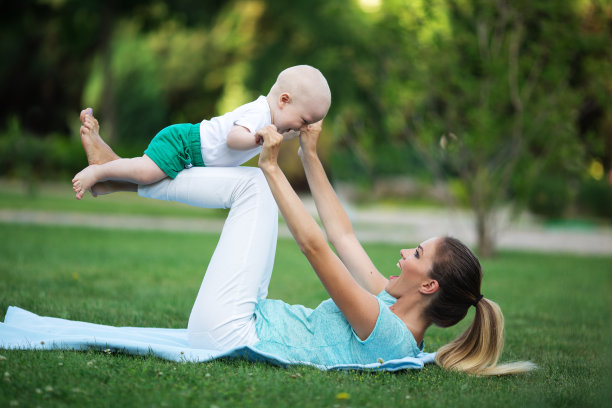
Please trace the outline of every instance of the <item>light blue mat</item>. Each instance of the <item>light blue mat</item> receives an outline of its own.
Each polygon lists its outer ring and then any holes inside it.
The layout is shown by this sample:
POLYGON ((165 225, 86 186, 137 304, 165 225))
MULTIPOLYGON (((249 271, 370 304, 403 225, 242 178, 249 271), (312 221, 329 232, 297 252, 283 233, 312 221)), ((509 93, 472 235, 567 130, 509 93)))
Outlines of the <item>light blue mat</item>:
POLYGON ((330 366, 317 365, 307 362, 294 362, 285 360, 277 356, 259 351, 251 347, 246 346, 224 351, 189 348, 186 329, 143 328, 129 327, 116 327, 49 317, 43 317, 17 307, 9 306, 4 323, 0 323, 0 348, 9 349, 52 350, 62 349, 71 350, 95 349, 116 351, 140 355, 152 354, 163 359, 180 362, 203 362, 223 357, 242 358, 257 362, 265 362, 276 365, 285 366, 297 364, 313 366, 321 370, 350 370, 395 371, 407 369, 421 369, 425 364, 434 362, 435 353, 422 353, 416 358, 410 357, 378 363, 364 364, 345 364, 330 366))

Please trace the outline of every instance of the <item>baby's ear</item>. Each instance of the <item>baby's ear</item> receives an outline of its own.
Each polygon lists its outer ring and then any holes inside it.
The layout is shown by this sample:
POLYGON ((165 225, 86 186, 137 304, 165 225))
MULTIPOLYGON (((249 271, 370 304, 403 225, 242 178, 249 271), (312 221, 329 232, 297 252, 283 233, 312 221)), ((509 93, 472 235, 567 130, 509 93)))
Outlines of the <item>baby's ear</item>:
POLYGON ((285 104, 291 103, 291 95, 288 93, 282 93, 279 98, 279 101, 281 106, 285 104))

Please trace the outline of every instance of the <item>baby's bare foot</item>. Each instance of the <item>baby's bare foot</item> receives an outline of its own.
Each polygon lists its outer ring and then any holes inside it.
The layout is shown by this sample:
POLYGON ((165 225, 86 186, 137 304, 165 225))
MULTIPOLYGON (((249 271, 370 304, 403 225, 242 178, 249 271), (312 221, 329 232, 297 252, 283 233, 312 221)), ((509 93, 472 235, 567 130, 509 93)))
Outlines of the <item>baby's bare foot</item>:
POLYGON ((82 124, 80 132, 81 141, 87 156, 89 164, 102 164, 119 158, 109 146, 104 141, 99 134, 99 123, 93 115, 91 107, 81 111, 80 118, 82 124))
POLYGON ((86 191, 91 191, 92 186, 98 181, 96 173, 96 169, 98 165, 93 164, 87 167, 80 172, 76 174, 72 181, 73 185, 73 189, 76 194, 76 198, 81 200, 86 191))

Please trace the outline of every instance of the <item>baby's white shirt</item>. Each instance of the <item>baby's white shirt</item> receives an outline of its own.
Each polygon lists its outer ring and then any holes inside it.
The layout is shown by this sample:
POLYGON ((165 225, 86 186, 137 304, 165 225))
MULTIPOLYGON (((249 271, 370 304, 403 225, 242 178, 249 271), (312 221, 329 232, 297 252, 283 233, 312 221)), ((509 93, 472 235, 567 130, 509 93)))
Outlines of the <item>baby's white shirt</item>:
POLYGON ((271 124, 271 118, 269 105, 265 96, 259 96, 259 98, 219 117, 214 117, 209 120, 203 120, 200 125, 200 135, 202 156, 206 166, 215 167, 226 167, 239 166, 261 152, 261 145, 248 150, 236 150, 228 148, 227 143, 227 136, 234 125, 239 125, 246 128, 254 135, 258 130, 267 125, 271 124))

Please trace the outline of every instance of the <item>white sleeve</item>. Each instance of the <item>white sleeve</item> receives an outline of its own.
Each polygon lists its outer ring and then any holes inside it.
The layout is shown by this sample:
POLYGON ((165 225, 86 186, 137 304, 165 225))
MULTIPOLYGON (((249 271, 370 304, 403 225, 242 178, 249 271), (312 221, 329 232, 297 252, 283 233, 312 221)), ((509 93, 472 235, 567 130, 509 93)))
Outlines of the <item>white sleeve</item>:
POLYGON ((238 119, 234 121, 234 125, 242 126, 248 129, 252 133, 256 132, 263 127, 269 124, 269 119, 268 121, 269 113, 258 104, 253 107, 253 109, 249 109, 243 112, 238 119))

